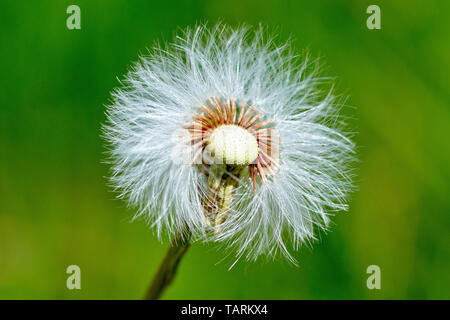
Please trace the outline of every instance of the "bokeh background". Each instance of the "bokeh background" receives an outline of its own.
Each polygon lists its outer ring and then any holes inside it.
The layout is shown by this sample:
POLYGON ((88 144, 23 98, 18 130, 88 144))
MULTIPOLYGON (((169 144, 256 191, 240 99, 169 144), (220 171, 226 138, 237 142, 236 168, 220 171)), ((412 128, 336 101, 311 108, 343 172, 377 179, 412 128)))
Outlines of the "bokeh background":
POLYGON ((181 265, 178 276, 163 298, 172 299, 450 299, 450 216, 450 99, 449 90, 450 52, 450 1, 388 1, 344 0, 327 1, 211 0, 159 1, 101 0, 46 1, 2 0, 0 7, 0 299, 137 299, 142 296, 166 250, 167 243, 159 243, 143 222, 130 223, 133 212, 105 186, 108 166, 102 163, 104 148, 99 132, 110 93, 133 61, 157 40, 171 40, 178 28, 207 21, 213 24, 219 20, 235 26, 242 22, 253 24, 263 23, 278 31, 280 42, 292 36, 296 49, 308 48, 313 57, 322 57, 327 66, 324 74, 337 77, 337 87, 350 95, 347 113, 359 147, 359 190, 352 196, 350 212, 336 215, 331 233, 323 234, 313 248, 305 247, 295 255, 301 265, 297 268, 282 260, 239 263, 229 272, 229 263, 218 263, 224 255, 214 247, 196 243, 190 250, 181 265), (66 27, 66 7, 75 3, 81 7, 82 29, 70 31, 66 27), (70 291, 66 287, 66 267, 72 264, 81 266, 82 289, 70 291), (366 9, 371 3, 381 6, 382 30, 368 30, 366 9), (373 263, 381 267, 381 290, 368 290, 366 268, 373 263))

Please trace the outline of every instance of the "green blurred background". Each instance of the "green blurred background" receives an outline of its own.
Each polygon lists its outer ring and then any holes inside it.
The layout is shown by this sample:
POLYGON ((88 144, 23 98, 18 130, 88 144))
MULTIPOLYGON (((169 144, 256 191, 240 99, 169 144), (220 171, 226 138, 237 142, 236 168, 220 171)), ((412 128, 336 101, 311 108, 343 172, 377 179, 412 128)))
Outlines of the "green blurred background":
POLYGON ((214 0, 182 1, 49 1, 1 0, 0 12, 0 299, 135 299, 141 297, 165 252, 168 243, 159 243, 143 222, 129 223, 133 212, 106 187, 107 165, 102 164, 104 148, 99 135, 109 94, 134 60, 157 40, 171 40, 177 28, 207 21, 213 24, 219 20, 232 25, 246 22, 255 25, 261 22, 277 29, 282 41, 292 35, 297 49, 308 47, 314 57, 320 56, 327 65, 326 75, 338 76, 338 88, 350 94, 348 115, 353 118, 350 125, 359 133, 356 139, 360 152, 358 191, 353 195, 350 212, 336 216, 331 233, 323 234, 313 248, 305 247, 296 255, 300 263, 298 269, 281 259, 254 263, 241 262, 229 272, 229 263, 218 263, 223 256, 214 246, 194 245, 183 261, 177 278, 163 298, 171 299, 357 299, 450 298, 450 216, 450 97, 449 93, 450 47, 450 1, 308 1, 214 0), (70 31, 66 27, 66 7, 75 3, 81 7, 82 29, 70 31), (66 287, 66 267, 72 264, 81 266, 82 289, 69 291, 66 287), (380 4, 382 30, 368 30, 366 8, 371 4, 380 4), (381 290, 368 290, 366 268, 373 263, 381 267, 381 290))

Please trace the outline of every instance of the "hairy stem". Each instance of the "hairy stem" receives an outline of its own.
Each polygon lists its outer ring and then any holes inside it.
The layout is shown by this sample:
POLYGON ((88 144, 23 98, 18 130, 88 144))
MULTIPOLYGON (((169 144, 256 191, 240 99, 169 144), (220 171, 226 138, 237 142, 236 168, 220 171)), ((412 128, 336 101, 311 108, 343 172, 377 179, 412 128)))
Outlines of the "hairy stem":
POLYGON ((203 199, 203 204, 205 211, 206 223, 213 228, 215 234, 221 233, 221 225, 227 220, 231 204, 234 191, 238 186, 238 180, 241 175, 243 170, 241 166, 216 165, 212 167, 208 177, 208 184, 211 194, 205 199, 203 199))
POLYGON ((180 235, 174 239, 166 254, 145 295, 143 299, 146 300, 156 300, 160 298, 164 291, 172 282, 176 274, 177 269, 180 262, 182 258, 190 246, 191 242, 189 236, 184 236, 180 235))

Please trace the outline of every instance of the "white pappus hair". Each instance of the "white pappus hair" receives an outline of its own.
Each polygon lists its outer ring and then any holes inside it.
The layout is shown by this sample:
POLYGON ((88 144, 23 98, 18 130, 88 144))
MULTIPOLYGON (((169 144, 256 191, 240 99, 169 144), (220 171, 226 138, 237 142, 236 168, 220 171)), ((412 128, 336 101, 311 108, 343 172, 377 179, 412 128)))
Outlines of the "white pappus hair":
MULTIPOLYGON (((338 115, 341 104, 331 90, 325 93, 319 88, 329 80, 317 76, 317 68, 305 58, 301 59, 291 54, 289 44, 277 46, 271 38, 266 39, 262 28, 256 30, 248 27, 231 28, 221 24, 211 29, 201 26, 186 30, 164 49, 157 47, 148 56, 142 57, 128 74, 120 87, 113 92, 113 102, 107 111, 107 121, 102 130, 109 145, 112 167, 112 184, 132 206, 138 208, 137 217, 145 217, 160 237, 166 233, 172 239, 176 234, 189 232, 195 240, 220 242, 233 248, 236 256, 254 259, 262 254, 273 255, 280 251, 293 261, 286 243, 290 242, 296 250, 300 244, 314 240, 315 228, 326 229, 331 214, 347 209, 346 197, 352 188, 351 175, 354 146, 348 135, 343 133, 342 117, 338 115), (238 110, 245 110, 245 102, 252 103, 252 108, 259 112, 261 119, 271 119, 279 136, 279 164, 275 171, 258 163, 249 166, 247 174, 238 175, 226 219, 220 222, 220 230, 212 233, 205 221, 205 198, 211 188, 204 170, 211 167, 174 160, 174 153, 185 140, 180 133, 199 118, 213 128, 213 121, 205 119, 214 106, 223 107, 223 116, 213 111, 210 117, 237 118, 238 110)), ((202 145, 207 145, 209 141, 200 139, 202 145)), ((237 120, 228 120, 233 124, 238 124, 237 120)))

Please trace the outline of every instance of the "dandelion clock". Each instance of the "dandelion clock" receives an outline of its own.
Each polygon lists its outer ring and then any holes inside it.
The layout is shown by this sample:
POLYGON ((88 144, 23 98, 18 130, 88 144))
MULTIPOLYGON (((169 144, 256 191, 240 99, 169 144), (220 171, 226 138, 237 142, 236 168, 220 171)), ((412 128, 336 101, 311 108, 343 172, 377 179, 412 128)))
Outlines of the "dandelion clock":
POLYGON ((347 209, 347 196, 352 187, 351 179, 354 145, 345 132, 339 112, 341 104, 332 91, 324 92, 322 88, 327 79, 319 77, 313 63, 292 53, 288 44, 278 45, 264 34, 264 30, 242 27, 234 29, 221 24, 211 29, 203 26, 185 30, 166 48, 156 48, 137 62, 113 95, 113 102, 108 108, 103 133, 108 143, 112 167, 111 182, 121 197, 137 210, 136 217, 143 217, 160 238, 170 238, 171 245, 146 295, 148 299, 158 298, 173 278, 179 262, 191 243, 198 241, 214 242, 225 246, 236 259, 254 260, 259 256, 284 256, 293 261, 292 253, 302 244, 314 240, 315 231, 327 228, 332 214, 347 209))

